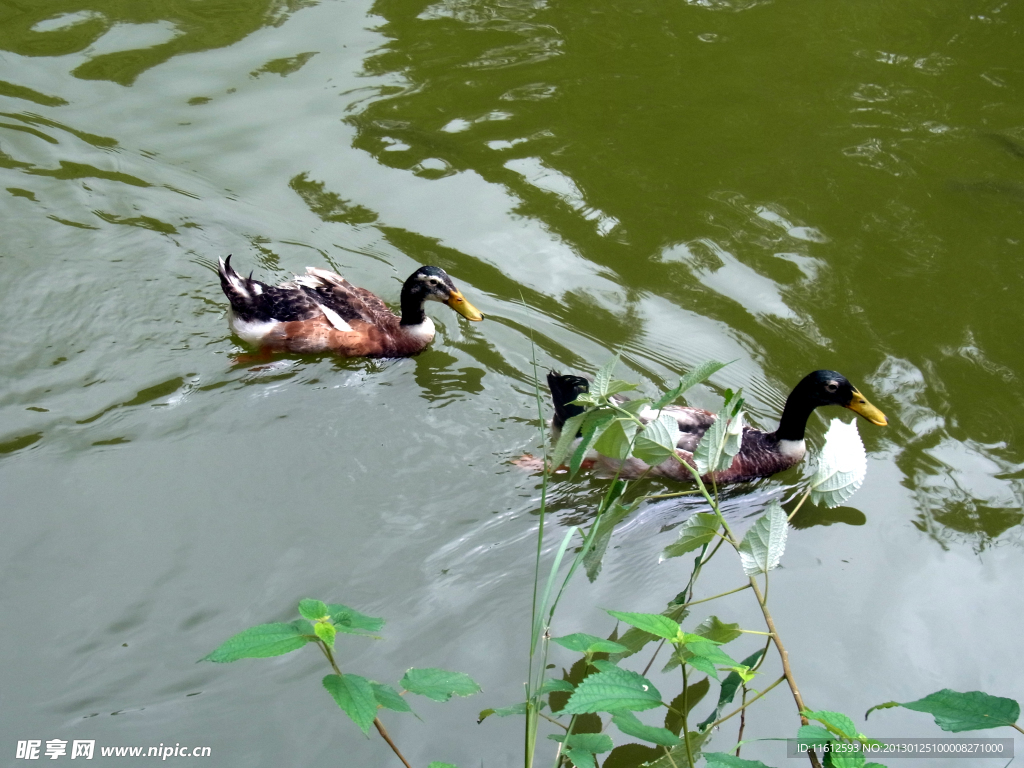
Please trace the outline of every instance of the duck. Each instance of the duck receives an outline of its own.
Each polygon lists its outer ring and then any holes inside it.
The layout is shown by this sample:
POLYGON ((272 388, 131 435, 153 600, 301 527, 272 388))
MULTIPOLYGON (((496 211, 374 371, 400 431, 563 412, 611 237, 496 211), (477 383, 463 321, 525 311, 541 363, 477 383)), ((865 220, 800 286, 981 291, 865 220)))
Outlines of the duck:
POLYGON ((427 347, 435 335, 435 323, 423 312, 426 301, 443 302, 470 321, 481 321, 484 316, 466 300, 445 271, 437 266, 421 266, 404 282, 401 293, 401 316, 392 312, 381 299, 368 290, 354 286, 337 273, 309 266, 304 274, 274 286, 238 274, 231 266, 231 255, 219 260, 218 269, 221 286, 230 303, 229 324, 232 331, 244 341, 263 350, 302 353, 332 352, 345 357, 406 357, 416 355, 427 347))
MULTIPOLYGON (((777 430, 769 432, 744 425, 740 449, 727 469, 709 473, 701 479, 708 485, 744 482, 767 477, 791 468, 801 461, 806 453, 805 430, 809 416, 818 407, 836 405, 850 409, 874 425, 887 426, 887 417, 840 373, 830 370, 817 370, 805 376, 788 395, 777 430)), ((602 456, 592 452, 581 466, 595 471, 602 476, 615 476, 628 480, 647 475, 683 482, 693 482, 693 474, 677 461, 670 458, 653 467, 638 459, 631 457, 623 461, 602 456)), ((684 461, 696 469, 693 454, 701 438, 718 416, 703 409, 684 406, 665 406, 660 412, 646 407, 638 415, 645 424, 657 418, 660 413, 670 414, 677 421, 680 432, 676 453, 684 461)), ((555 411, 552 424, 556 443, 567 419, 584 412, 585 408, 573 402, 580 395, 589 391, 589 381, 581 376, 564 375, 552 370, 547 377, 555 411)))

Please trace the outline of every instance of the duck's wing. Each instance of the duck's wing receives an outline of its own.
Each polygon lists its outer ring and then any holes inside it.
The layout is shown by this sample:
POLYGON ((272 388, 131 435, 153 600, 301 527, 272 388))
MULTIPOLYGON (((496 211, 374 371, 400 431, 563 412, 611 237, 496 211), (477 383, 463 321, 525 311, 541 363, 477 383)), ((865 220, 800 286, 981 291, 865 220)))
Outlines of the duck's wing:
POLYGON ((701 438, 707 430, 717 419, 717 415, 702 409, 684 406, 665 406, 660 412, 646 407, 640 414, 640 419, 646 423, 657 418, 660 413, 668 414, 676 420, 680 433, 680 437, 677 443, 677 448, 690 453, 694 451, 701 438))
POLYGON ((226 260, 219 260, 219 274, 222 288, 230 303, 234 314, 241 321, 251 323, 280 322, 306 320, 317 317, 321 314, 317 299, 296 286, 289 287, 269 285, 255 279, 238 274, 232 267, 229 255, 226 260))
POLYGON ((296 288, 311 296, 325 310, 328 317, 333 321, 332 312, 343 321, 348 322, 358 320, 371 324, 390 323, 392 318, 396 317, 388 308, 381 299, 368 290, 354 286, 341 276, 330 271, 307 266, 307 273, 281 285, 280 288, 296 288))

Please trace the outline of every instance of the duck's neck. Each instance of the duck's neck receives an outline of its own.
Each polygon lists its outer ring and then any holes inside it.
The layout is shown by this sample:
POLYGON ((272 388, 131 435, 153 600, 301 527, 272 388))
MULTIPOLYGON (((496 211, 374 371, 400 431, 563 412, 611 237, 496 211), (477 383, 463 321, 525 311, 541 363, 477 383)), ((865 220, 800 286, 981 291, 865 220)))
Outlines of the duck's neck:
POLYGON ((781 417, 779 426, 775 434, 779 440, 804 441, 806 424, 816 405, 798 388, 792 392, 788 398, 781 417))
POLYGON ((425 321, 424 302, 423 296, 416 296, 408 284, 403 286, 401 294, 401 325, 406 326, 421 325, 425 321))

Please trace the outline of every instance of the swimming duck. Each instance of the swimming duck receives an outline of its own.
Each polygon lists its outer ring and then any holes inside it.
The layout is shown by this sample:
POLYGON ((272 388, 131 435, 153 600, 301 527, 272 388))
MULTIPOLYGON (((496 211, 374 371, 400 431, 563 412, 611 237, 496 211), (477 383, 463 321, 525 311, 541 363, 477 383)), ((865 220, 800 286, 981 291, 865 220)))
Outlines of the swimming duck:
POLYGON ((230 301, 229 326, 245 342, 268 350, 307 353, 330 351, 348 357, 404 357, 418 354, 432 341, 435 332, 434 323, 424 312, 425 301, 443 302, 471 321, 483 320, 483 315, 464 298, 445 271, 437 266, 421 266, 405 281, 401 293, 401 316, 394 314, 382 300, 368 290, 356 287, 336 273, 308 266, 305 274, 274 286, 238 274, 231 266, 230 257, 219 261, 219 273, 222 289, 230 301))
MULTIPOLYGON (((858 413, 871 423, 880 426, 888 424, 885 415, 868 401, 845 377, 835 371, 819 370, 806 375, 794 388, 787 399, 778 428, 772 433, 744 426, 741 446, 730 467, 703 479, 708 483, 712 480, 718 484, 747 481, 772 475, 794 466, 805 456, 805 429, 808 418, 815 408, 827 405, 839 405, 858 413)), ((634 457, 625 462, 596 455, 583 464, 603 475, 634 479, 649 471, 650 475, 683 482, 692 481, 693 475, 677 461, 668 459, 654 468, 634 457)), ((661 412, 670 414, 677 420, 681 434, 677 446, 677 455, 694 467, 693 453, 701 438, 718 416, 694 407, 666 406, 661 412)), ((555 415, 552 422, 556 440, 566 419, 584 411, 584 406, 571 404, 581 394, 590 389, 586 378, 550 371, 548 382, 555 408, 555 415)), ((645 423, 658 417, 659 412, 646 407, 638 416, 645 423)))

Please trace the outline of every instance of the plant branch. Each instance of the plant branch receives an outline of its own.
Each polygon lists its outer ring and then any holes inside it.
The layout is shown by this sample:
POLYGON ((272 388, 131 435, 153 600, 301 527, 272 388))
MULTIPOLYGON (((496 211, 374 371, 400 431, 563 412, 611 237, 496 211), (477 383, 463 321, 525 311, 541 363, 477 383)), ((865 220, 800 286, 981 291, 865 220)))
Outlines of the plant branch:
POLYGON ((711 725, 710 729, 714 729, 732 717, 739 713, 772 690, 786 679, 784 674, 770 685, 748 701, 729 714, 717 720, 711 725))
POLYGON ((750 584, 748 583, 738 588, 731 590, 709 597, 691 601, 684 604, 684 608, 694 605, 713 600, 750 588, 750 584))

